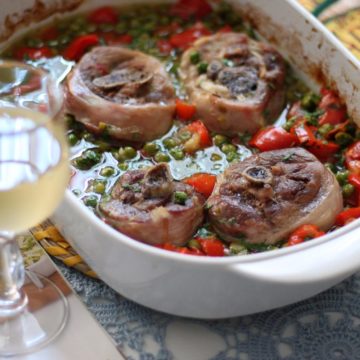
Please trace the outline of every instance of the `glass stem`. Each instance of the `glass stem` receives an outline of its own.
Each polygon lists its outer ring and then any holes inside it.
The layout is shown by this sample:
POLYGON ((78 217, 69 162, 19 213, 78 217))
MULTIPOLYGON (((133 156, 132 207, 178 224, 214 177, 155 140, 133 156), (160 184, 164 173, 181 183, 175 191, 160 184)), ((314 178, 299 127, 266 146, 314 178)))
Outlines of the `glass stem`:
POLYGON ((24 270, 23 260, 18 246, 14 234, 6 233, 1 232, 0 235, 0 317, 9 317, 14 316, 23 310, 27 303, 27 297, 21 290, 24 280, 25 271, 24 270))

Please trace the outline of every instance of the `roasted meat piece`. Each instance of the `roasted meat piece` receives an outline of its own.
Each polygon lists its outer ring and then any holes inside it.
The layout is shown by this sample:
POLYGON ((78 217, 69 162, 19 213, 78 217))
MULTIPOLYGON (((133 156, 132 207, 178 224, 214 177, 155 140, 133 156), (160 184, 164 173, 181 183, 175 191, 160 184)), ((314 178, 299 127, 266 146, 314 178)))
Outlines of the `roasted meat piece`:
POLYGON ((286 238, 294 229, 304 224, 313 224, 324 230, 328 230, 333 224, 336 216, 343 208, 342 192, 338 183, 333 174, 309 152, 302 148, 291 148, 260 153, 232 165, 218 178, 213 192, 207 202, 209 210, 209 219, 220 236, 227 241, 241 241, 251 244, 273 244, 286 238))
POLYGON ((246 132, 253 134, 261 127, 277 118, 284 107, 285 94, 284 89, 285 69, 284 62, 280 54, 270 45, 253 40, 243 34, 237 33, 219 33, 214 35, 201 38, 195 42, 193 46, 183 54, 180 67, 180 76, 183 80, 191 102, 195 104, 199 116, 210 130, 228 135, 233 135, 246 132), (199 61, 194 61, 194 53, 199 61))
POLYGON ((109 47, 105 46, 95 48, 84 56, 67 78, 66 105, 67 111, 71 113, 91 131, 100 132, 106 129, 107 133, 116 138, 124 140, 142 142, 154 139, 164 134, 170 128, 175 107, 173 87, 167 73, 161 63, 153 57, 145 54, 120 47, 109 47))
POLYGON ((190 186, 181 182, 173 180, 166 164, 162 163, 146 169, 127 171, 118 181, 113 188, 109 199, 105 197, 99 205, 99 211, 106 222, 125 234, 133 238, 152 245, 168 243, 178 246, 186 244, 203 220, 203 210, 204 198, 190 186))

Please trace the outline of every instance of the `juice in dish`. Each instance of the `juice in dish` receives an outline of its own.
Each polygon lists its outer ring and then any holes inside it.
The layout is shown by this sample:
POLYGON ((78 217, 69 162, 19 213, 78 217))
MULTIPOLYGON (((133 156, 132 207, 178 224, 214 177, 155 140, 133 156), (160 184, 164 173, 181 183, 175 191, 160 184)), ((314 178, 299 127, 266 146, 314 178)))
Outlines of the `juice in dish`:
POLYGON ((0 228, 12 232, 20 232, 42 221, 52 213, 61 200, 69 178, 69 168, 66 155, 67 147, 65 138, 58 126, 50 123, 50 118, 44 114, 25 109, 13 108, 0 108, 0 204, 0 228))
MULTIPOLYGON (((192 193, 186 186, 174 191, 162 191, 187 184, 208 199, 202 207, 203 222, 197 226, 195 231, 179 245, 166 231, 161 248, 186 254, 216 256, 249 254, 294 245, 320 236, 360 216, 360 132, 337 93, 323 83, 321 93, 313 93, 295 76, 290 64, 270 45, 260 41, 251 27, 225 2, 210 3, 205 0, 186 6, 187 2, 180 0, 173 4, 135 5, 120 7, 103 7, 69 18, 58 19, 50 26, 30 32, 6 50, 4 55, 50 69, 56 69, 67 90, 67 104, 68 140, 71 145, 71 163, 73 174, 69 187, 85 206, 114 227, 138 240, 151 243, 152 236, 138 237, 122 224, 133 224, 140 233, 138 223, 146 221, 155 203, 167 208, 151 217, 155 229, 161 223, 186 223, 178 220, 178 210, 192 209, 192 193), (303 199, 291 212, 296 214, 311 208, 307 190, 314 194, 313 204, 330 204, 329 220, 322 227, 312 210, 306 224, 289 230, 289 224, 298 224, 280 210, 303 199), (268 234, 263 242, 257 242, 260 226, 272 232, 281 219, 285 234, 271 241, 268 234), (239 170, 247 158, 264 165, 239 170), (144 137, 159 129, 159 124, 170 124, 149 139, 144 137), (153 186, 154 176, 163 183, 159 193, 153 186), (315 195, 324 194, 326 189, 332 189, 328 196, 318 200, 315 195), (311 164, 311 175, 302 169, 311 164), (268 163, 276 160, 275 166, 267 169, 268 163), (70 74, 58 70, 73 68, 70 74), (241 178, 238 187, 231 185, 241 178), (320 181, 325 176, 329 183, 320 181), (117 211, 122 207, 129 211, 117 211)), ((202 218, 188 215, 188 220, 202 218)))

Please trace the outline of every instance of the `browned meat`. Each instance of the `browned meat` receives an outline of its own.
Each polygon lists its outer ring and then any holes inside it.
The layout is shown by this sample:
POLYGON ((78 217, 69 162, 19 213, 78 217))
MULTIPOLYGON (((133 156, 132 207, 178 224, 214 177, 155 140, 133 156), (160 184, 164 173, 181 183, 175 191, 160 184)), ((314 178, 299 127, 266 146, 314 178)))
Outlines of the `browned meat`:
POLYGON ((223 239, 227 241, 242 241, 252 244, 273 244, 287 237, 297 227, 304 224, 314 224, 327 231, 333 224, 336 216, 342 209, 343 203, 341 190, 333 174, 309 152, 301 148, 291 148, 282 150, 270 151, 251 156, 243 161, 231 165, 218 179, 213 192, 207 203, 210 221, 223 239))
POLYGON ((254 133, 261 127, 277 118, 284 106, 284 88, 285 68, 283 59, 277 51, 269 45, 252 40, 243 34, 235 33, 219 33, 212 36, 201 38, 194 43, 193 47, 187 50, 182 56, 180 68, 180 76, 184 82, 191 101, 196 105, 199 116, 210 130, 228 135, 235 135, 240 132, 254 133), (199 53, 201 62, 208 64, 206 73, 199 74, 198 64, 193 64, 191 58, 194 53, 199 53))
POLYGON ((125 234, 133 238, 149 244, 158 244, 171 243, 178 246, 184 245, 194 233, 203 220, 203 210, 204 198, 189 185, 173 180, 166 164, 161 164, 145 169, 129 171, 122 176, 115 185, 109 199, 105 198, 99 205, 99 210, 106 222, 110 224, 125 234))
POLYGON ((156 59, 140 52, 118 47, 98 47, 83 56, 68 78, 67 83, 66 105, 69 112, 75 115, 77 119, 86 125, 88 129, 94 132, 101 132, 106 128, 107 132, 114 137, 119 139, 142 142, 154 139, 164 134, 170 128, 175 107, 173 87, 167 74, 161 63, 156 59))

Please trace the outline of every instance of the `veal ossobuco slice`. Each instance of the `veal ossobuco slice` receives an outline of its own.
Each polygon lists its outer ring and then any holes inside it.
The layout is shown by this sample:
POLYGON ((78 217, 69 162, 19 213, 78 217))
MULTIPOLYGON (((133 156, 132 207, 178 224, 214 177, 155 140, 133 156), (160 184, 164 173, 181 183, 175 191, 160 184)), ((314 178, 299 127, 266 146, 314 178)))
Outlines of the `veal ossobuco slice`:
POLYGON ((243 34, 237 33, 219 33, 212 36, 204 37, 196 41, 193 46, 184 53, 181 60, 180 75, 183 80, 191 102, 195 104, 199 116, 210 130, 228 135, 233 135, 246 132, 253 134, 268 122, 276 119, 283 108, 285 93, 284 89, 285 69, 284 62, 280 54, 270 45, 253 40, 243 34))
POLYGON ((231 165, 223 174, 219 176, 213 192, 207 203, 209 210, 209 219, 220 236, 226 241, 242 241, 249 244, 273 244, 281 240, 285 240, 292 231, 303 224, 313 224, 324 230, 328 230, 334 223, 335 217, 343 209, 343 202, 341 189, 333 174, 309 152, 302 148, 289 148, 291 149, 278 150, 265 152, 251 156, 243 161, 231 165))
POLYGON ((162 163, 145 169, 129 171, 122 175, 113 188, 110 197, 102 200, 99 206, 99 210, 106 222, 125 234, 133 238, 152 245, 168 243, 178 246, 184 245, 189 240, 203 220, 203 206, 205 201, 202 195, 198 193, 190 186, 181 182, 173 180, 166 164, 162 163))
POLYGON ((68 77, 66 98, 67 110, 71 113, 91 131, 100 133, 106 129, 107 133, 116 138, 124 140, 143 142, 157 138, 167 132, 171 125, 175 106, 174 98, 175 94, 169 77, 160 61, 151 56, 135 51, 120 47, 104 47, 93 48, 89 53, 85 54, 68 77))

